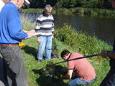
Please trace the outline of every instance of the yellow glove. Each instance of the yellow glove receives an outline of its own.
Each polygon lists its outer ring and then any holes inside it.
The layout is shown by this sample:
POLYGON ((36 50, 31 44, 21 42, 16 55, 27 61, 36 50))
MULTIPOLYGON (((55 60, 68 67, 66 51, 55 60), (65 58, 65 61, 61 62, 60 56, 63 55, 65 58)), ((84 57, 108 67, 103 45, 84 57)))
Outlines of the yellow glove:
POLYGON ((25 43, 23 42, 19 42, 19 47, 21 48, 25 47, 25 43))

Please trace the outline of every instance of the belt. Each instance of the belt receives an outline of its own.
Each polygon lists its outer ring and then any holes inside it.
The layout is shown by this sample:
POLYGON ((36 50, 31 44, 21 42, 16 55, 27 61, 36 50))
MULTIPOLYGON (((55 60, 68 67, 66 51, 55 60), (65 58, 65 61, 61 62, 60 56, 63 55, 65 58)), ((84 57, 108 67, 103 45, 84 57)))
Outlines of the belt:
POLYGON ((18 44, 19 43, 15 44, 0 44, 0 46, 17 46, 18 44))

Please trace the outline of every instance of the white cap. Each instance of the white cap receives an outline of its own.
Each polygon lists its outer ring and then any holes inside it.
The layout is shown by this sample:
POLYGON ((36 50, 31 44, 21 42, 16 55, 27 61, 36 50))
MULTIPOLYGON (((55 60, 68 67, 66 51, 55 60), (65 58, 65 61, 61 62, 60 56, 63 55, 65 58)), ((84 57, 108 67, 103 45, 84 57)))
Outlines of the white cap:
POLYGON ((30 4, 29 0, 24 0, 26 4, 30 5, 30 4))

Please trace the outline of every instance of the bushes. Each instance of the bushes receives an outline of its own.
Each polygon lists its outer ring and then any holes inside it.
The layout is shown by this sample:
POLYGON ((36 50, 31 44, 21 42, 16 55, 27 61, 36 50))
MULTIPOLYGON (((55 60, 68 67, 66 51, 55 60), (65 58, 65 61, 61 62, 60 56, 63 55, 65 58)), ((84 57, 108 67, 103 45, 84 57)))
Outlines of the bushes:
POLYGON ((56 9, 56 13, 60 15, 60 14, 69 15, 74 15, 87 16, 91 16, 104 17, 105 18, 106 17, 115 18, 115 11, 113 10, 104 9, 92 8, 86 8, 78 7, 76 8, 69 8, 71 9, 62 8, 56 9))
POLYGON ((71 30, 71 26, 65 25, 65 26, 57 30, 56 34, 56 38, 61 41, 69 45, 70 46, 75 47, 73 46, 77 43, 75 43, 77 39, 75 36, 76 36, 76 32, 75 34, 74 30, 71 30))
POLYGON ((69 8, 78 7, 84 7, 89 8, 87 7, 92 8, 112 8, 111 3, 113 2, 110 0, 30 0, 31 4, 30 8, 31 7, 35 8, 40 7, 44 7, 45 4, 48 3, 52 5, 52 6, 63 7, 69 8))
POLYGON ((84 33, 75 31, 76 30, 71 27, 72 26, 65 25, 60 29, 57 29, 56 34, 56 38, 69 46, 71 46, 74 50, 78 50, 83 53, 86 54, 91 54, 100 52, 102 50, 110 50, 111 48, 111 46, 106 43, 105 42, 98 39, 94 36, 90 36, 84 33))

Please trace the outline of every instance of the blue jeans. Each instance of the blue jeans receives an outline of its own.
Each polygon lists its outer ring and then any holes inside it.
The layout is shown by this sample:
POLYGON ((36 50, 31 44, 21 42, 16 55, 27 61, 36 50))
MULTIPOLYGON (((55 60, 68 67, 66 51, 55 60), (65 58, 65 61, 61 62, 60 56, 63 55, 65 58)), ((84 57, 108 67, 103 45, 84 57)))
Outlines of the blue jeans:
POLYGON ((45 51, 45 59, 48 59, 46 60, 51 59, 52 45, 52 35, 50 36, 39 36, 39 40, 40 42, 38 50, 38 56, 37 54, 38 60, 42 60, 43 59, 43 55, 45 51))
POLYGON ((85 86, 92 82, 94 80, 82 80, 79 78, 75 78, 77 79, 74 79, 69 82, 69 86, 82 86, 80 85, 85 86))

